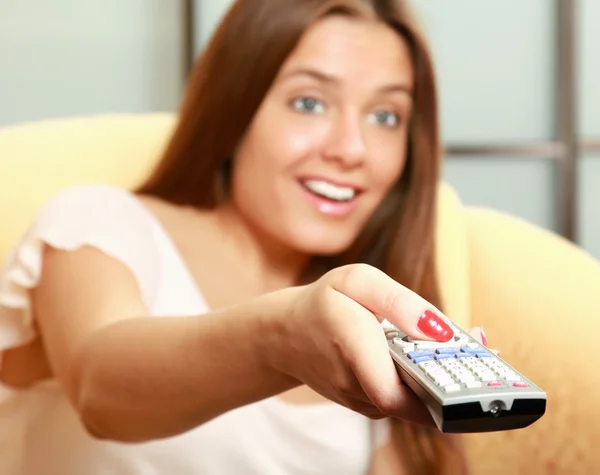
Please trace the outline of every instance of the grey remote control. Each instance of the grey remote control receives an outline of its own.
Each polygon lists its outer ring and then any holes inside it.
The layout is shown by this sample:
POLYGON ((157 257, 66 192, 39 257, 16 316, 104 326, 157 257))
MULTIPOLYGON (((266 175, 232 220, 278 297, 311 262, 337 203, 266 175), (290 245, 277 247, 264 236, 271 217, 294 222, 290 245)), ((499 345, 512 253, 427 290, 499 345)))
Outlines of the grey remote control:
POLYGON ((442 343, 412 339, 386 320, 382 325, 387 337, 390 352, 403 382, 417 394, 426 405, 440 431, 450 433, 488 432, 524 428, 544 416, 546 405, 546 393, 523 375, 487 349, 465 331, 450 322, 455 335, 450 341, 442 343))

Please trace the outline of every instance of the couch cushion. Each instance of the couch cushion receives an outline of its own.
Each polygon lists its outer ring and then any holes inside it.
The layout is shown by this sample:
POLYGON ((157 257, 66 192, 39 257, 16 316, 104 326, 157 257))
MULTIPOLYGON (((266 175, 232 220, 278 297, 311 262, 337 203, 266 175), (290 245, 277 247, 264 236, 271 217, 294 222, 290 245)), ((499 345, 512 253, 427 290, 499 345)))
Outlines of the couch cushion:
POLYGON ((470 320, 469 269, 468 265, 469 259, 469 254, 467 236, 465 209, 456 192, 446 183, 442 182, 439 188, 438 197, 438 205, 436 235, 436 248, 437 270, 444 313, 461 326, 467 330, 471 324, 470 320))
POLYGON ((143 179, 157 159, 165 145, 168 135, 174 124, 174 116, 170 114, 145 114, 141 115, 104 115, 88 117, 51 120, 0 128, 0 206, 2 218, 0 237, 0 262, 4 261, 7 252, 31 222, 34 214, 49 197, 67 186, 82 183, 104 183, 125 187, 133 187, 143 179))

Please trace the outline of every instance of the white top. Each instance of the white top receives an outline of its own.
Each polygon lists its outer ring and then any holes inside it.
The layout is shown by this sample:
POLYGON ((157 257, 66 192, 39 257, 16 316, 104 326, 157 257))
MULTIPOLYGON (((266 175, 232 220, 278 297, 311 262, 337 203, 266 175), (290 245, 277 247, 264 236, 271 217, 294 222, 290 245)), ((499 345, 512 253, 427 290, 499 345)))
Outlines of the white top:
MULTIPOLYGON (((384 443, 388 436, 387 421, 372 421, 343 407, 329 402, 307 405, 294 405, 275 397, 229 412, 183 435, 150 443, 124 444, 97 440, 88 435, 59 385, 53 380, 44 381, 25 391, 12 392, 9 397, 0 401, 0 472, 4 475, 95 475, 304 474, 366 474, 374 448, 384 443)), ((85 185, 71 188, 60 193, 46 203, 29 229, 10 255, 0 278, 0 352, 28 341, 35 335, 27 289, 35 287, 41 272, 43 242, 64 250, 73 250, 84 245, 93 246, 125 264, 135 276, 150 316, 165 315, 181 316, 205 313, 208 307, 180 254, 160 223, 131 192, 103 185, 85 185)))

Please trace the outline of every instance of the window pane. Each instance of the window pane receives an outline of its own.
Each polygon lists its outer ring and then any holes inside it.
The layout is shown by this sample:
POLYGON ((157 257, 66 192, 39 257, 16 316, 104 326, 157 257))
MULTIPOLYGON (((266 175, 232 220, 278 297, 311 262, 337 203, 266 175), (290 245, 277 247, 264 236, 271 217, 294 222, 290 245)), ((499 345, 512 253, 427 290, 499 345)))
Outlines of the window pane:
POLYGON ((443 177, 456 191, 464 204, 488 207, 509 213, 550 230, 557 230, 557 213, 553 204, 555 200, 555 162, 542 159, 535 160, 518 159, 506 157, 490 158, 461 158, 454 157, 445 159, 443 177))
POLYGON ((600 188, 598 185, 600 178, 600 155, 591 156, 583 156, 579 162, 578 179, 579 181, 577 201, 578 199, 578 235, 581 246, 596 257, 600 259, 600 188))
POLYGON ((600 53, 597 48, 600 43, 600 30, 597 25, 600 18, 600 0, 581 0, 578 19, 580 36, 578 40, 580 45, 578 61, 580 73, 579 78, 579 120, 583 137, 600 139, 600 53))
POLYGON ((221 19, 233 2, 233 0, 194 0, 194 9, 195 15, 194 19, 195 35, 195 47, 196 55, 200 53, 210 38, 221 19))
POLYGON ((554 88, 555 3, 547 0, 454 0, 450 1, 412 0, 430 38, 437 69, 443 134, 446 141, 483 141, 544 140, 552 137, 554 126, 553 114, 554 88))

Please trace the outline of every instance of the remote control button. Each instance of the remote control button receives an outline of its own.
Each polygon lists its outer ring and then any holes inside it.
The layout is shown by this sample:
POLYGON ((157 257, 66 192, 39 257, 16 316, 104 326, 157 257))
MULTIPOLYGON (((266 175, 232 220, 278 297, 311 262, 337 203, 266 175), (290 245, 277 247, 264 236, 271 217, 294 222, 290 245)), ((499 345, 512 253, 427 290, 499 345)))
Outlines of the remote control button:
POLYGON ((432 343, 432 341, 430 340, 423 340, 416 338, 408 336, 407 335, 406 341, 411 342, 416 344, 419 343, 432 343))
POLYGON ((452 358, 454 357, 454 354, 437 354, 436 356, 435 354, 435 359, 438 360, 442 360, 452 358))
POLYGON ((489 381, 487 385, 487 386, 492 387, 499 387, 503 385, 502 381, 494 380, 496 381, 489 381))
MULTIPOLYGON (((426 349, 437 350, 440 346, 441 343, 437 342, 425 341, 427 342, 415 342, 416 349, 421 350, 421 349, 425 350, 426 349)), ((447 343, 445 342, 441 344, 447 345, 447 343)))
POLYGON ((456 342, 462 345, 466 344, 469 342, 469 338, 466 334, 462 334, 462 333, 456 336, 456 342))
POLYGON ((446 372, 438 366, 429 368, 424 372, 439 386, 442 387, 452 384, 455 384, 455 380, 446 372))
POLYGON ((479 358, 487 358, 492 356, 491 353, 487 352, 479 352, 475 355, 479 358))
POLYGON ((447 386, 452 384, 456 384, 455 380, 449 376, 447 375, 434 375, 432 376, 430 375, 436 384, 441 387, 447 386))
POLYGON ((425 356, 432 357, 435 355, 432 351, 424 350, 417 350, 408 353, 408 357, 411 359, 415 359, 416 358, 425 356))
POLYGON ((443 368, 452 373, 460 372, 459 371, 464 368, 461 368, 455 365, 447 364, 443 364, 445 363, 449 361, 450 360, 441 360, 440 363, 441 364, 443 368))
POLYGON ((419 357, 411 358, 415 364, 421 363, 423 362, 432 360, 432 356, 421 356, 419 357))
POLYGON ((467 346, 462 346, 461 348, 461 352, 469 354, 477 354, 480 350, 477 348, 471 348, 467 346))
POLYGON ((431 368, 437 368, 438 366, 435 361, 434 361, 430 359, 428 360, 427 360, 417 364, 421 369, 427 373, 431 368))
POLYGON ((457 351, 458 346, 445 346, 436 349, 436 353, 441 354, 449 354, 453 356, 457 351))
POLYGON ((488 359, 483 362, 489 367, 493 369, 503 369, 507 368, 507 366, 499 361, 495 359, 491 358, 493 359, 488 359))
POLYGON ((446 371, 450 373, 455 369, 455 367, 452 363, 454 360, 450 358, 446 358, 439 361, 438 360, 438 365, 446 371), (448 363, 449 363, 451 364, 447 364, 448 363))
POLYGON ((472 356, 470 353, 458 352, 460 353, 456 353, 455 356, 457 358, 468 358, 472 356))
POLYGON ((481 380, 485 382, 493 381, 496 380, 497 376, 492 372, 488 372, 490 373, 486 373, 480 374, 478 375, 481 380))
POLYGON ((501 376, 509 382, 515 382, 520 381, 521 378, 515 373, 513 372, 512 374, 502 375, 501 373, 501 376))
MULTIPOLYGON (((460 356, 460 363, 468 367, 472 367, 482 365, 484 364, 482 362, 477 360, 473 355, 461 353, 460 355, 464 355, 465 356, 460 356)), ((459 356, 459 354, 457 354, 457 359, 459 356)))
POLYGON ((505 364, 499 361, 492 358, 484 358, 482 361, 493 371, 501 378, 502 378, 509 382, 519 381, 521 378, 511 369, 505 364))
POLYGON ((401 338, 394 338, 392 341, 392 342, 395 346, 399 346, 402 348, 409 348, 414 349, 414 344, 410 342, 408 342, 401 338))
POLYGON ((526 388, 530 386, 525 382, 517 381, 519 382, 514 382, 513 386, 519 388, 526 388))
POLYGON ((385 333, 387 340, 399 338, 400 334, 397 330, 385 330, 385 333))
POLYGON ((451 392, 455 392, 460 391, 461 387, 460 384, 454 383, 456 384, 450 384, 446 386, 443 387, 444 391, 449 393, 451 392))
POLYGON ((466 387, 471 389, 480 388, 482 387, 482 383, 479 381, 472 381, 466 383, 466 387))

